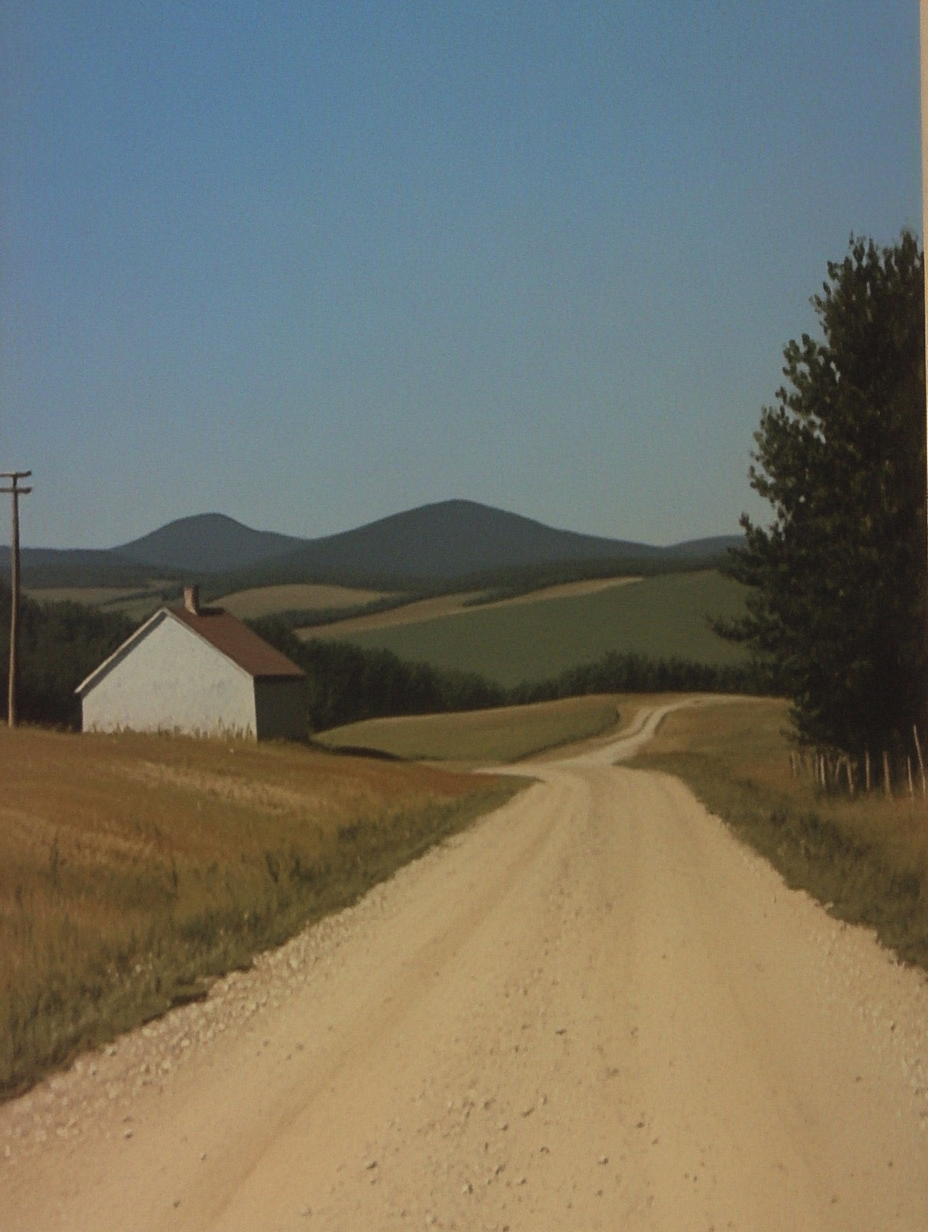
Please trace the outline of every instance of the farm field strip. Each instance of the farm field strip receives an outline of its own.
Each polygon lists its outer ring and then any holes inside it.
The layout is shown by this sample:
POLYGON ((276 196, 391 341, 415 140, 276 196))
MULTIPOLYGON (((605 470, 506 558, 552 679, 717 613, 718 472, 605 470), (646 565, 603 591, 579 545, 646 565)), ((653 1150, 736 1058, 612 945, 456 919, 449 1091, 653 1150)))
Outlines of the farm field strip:
MULTIPOLYGON (((321 636, 333 638, 361 631, 391 628, 471 611, 469 601, 479 598, 481 591, 469 591, 417 601, 385 612, 348 618, 317 629, 311 628, 296 631, 301 637, 321 636)), ((526 594, 479 604, 481 611, 597 593, 615 587, 641 581, 638 577, 623 576, 619 577, 587 579, 545 587, 526 594)))
POLYGON ((384 648, 409 661, 423 661, 441 669, 473 672, 506 687, 553 677, 573 667, 599 660, 608 652, 636 652, 656 659, 676 656, 712 664, 736 664, 745 662, 744 650, 719 638, 708 626, 707 615, 731 617, 743 611, 743 588, 714 571, 649 577, 631 585, 617 585, 597 592, 557 597, 543 602, 523 602, 471 608, 442 615, 432 609, 429 618, 390 627, 370 626, 348 632, 344 624, 299 631, 304 639, 319 636, 350 641, 365 649, 384 648))
POLYGON ((89 606, 111 605, 139 593, 145 587, 31 587, 23 587, 23 593, 38 601, 51 602, 74 602, 89 606))
POLYGON ((386 597, 386 592, 354 588, 337 585, 309 583, 305 584, 286 584, 248 589, 228 594, 216 600, 216 604, 224 608, 240 619, 255 619, 283 611, 320 610, 355 607, 386 597))
POLYGON ((173 584, 168 579, 160 579, 149 586, 121 587, 24 587, 24 593, 33 599, 42 602, 73 602, 87 607, 98 608, 108 613, 120 613, 135 621, 143 621, 165 603, 160 592, 173 584))
POLYGON ((315 637, 334 638, 368 630, 388 629, 398 626, 422 622, 468 610, 465 606, 467 600, 478 597, 483 592, 475 591, 438 596, 413 602, 384 612, 352 617, 322 626, 312 626, 296 630, 297 635, 305 640, 315 637))

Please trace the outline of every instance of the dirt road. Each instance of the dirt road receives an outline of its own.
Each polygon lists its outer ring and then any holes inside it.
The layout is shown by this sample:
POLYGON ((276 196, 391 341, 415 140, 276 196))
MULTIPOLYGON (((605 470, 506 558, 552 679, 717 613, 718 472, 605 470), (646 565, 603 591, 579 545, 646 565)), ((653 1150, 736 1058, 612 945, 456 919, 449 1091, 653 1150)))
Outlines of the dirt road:
POLYGON ((899 967, 862 931, 844 928, 740 846, 674 779, 610 766, 617 748, 536 767, 542 781, 451 844, 407 868, 360 904, 219 985, 210 998, 133 1034, 0 1112, 0 1226, 7 1232, 58 1228, 158 1232, 442 1228, 531 1230, 656 1229, 683 1232, 927 1229, 928 1225, 928 984, 920 974, 899 967))

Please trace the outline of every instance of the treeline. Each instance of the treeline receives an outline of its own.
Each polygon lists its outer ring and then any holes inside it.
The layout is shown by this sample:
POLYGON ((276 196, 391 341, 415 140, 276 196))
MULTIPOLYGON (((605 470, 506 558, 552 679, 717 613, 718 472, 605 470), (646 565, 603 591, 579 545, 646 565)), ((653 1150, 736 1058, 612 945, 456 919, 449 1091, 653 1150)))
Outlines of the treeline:
POLYGON ((804 333, 784 347, 784 385, 776 392, 777 404, 763 409, 749 476, 752 488, 773 507, 774 520, 766 528, 743 516, 744 546, 731 554, 728 573, 748 588, 745 615, 716 629, 778 669, 800 746, 858 766, 884 750, 900 764, 916 756, 915 730, 928 731, 928 587, 926 583, 925 286, 924 257, 913 234, 906 232, 888 249, 853 236, 844 261, 828 263, 828 280, 811 302, 822 326, 819 339, 804 333))
POLYGON ((318 640, 300 641, 283 620, 269 617, 247 622, 254 630, 307 672, 310 730, 318 731, 369 718, 482 709, 606 692, 665 692, 688 691, 735 693, 756 693, 768 690, 773 682, 749 666, 714 666, 676 658, 656 660, 634 653, 610 653, 598 662, 574 668, 553 679, 505 688, 474 674, 440 670, 428 664, 406 662, 387 650, 365 650, 347 643, 318 640))
POLYGON ((317 732, 366 718, 486 708, 506 704, 506 691, 475 674, 441 671, 427 664, 406 662, 388 650, 365 650, 347 643, 317 639, 301 641, 282 618, 271 616, 245 622, 306 672, 310 729, 317 732))
POLYGON ((569 669, 553 680, 521 684, 507 692, 507 704, 520 704, 600 693, 623 692, 637 693, 670 692, 767 693, 776 691, 776 680, 751 665, 711 665, 681 658, 655 659, 633 652, 608 652, 601 660, 569 669))
MULTIPOLYGON (((128 637, 138 625, 121 613, 107 613, 72 602, 38 603, 23 594, 20 601, 19 617, 17 709, 23 721, 73 727, 80 727, 80 703, 74 692, 75 687, 128 637)), ((0 583, 0 713, 5 717, 8 686, 11 593, 8 585, 0 583)))

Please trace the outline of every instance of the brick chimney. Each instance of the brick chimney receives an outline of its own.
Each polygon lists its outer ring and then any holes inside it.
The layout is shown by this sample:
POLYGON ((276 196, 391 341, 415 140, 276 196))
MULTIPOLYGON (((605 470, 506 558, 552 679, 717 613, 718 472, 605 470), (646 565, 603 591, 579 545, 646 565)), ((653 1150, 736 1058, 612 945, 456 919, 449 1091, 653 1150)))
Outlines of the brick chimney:
POLYGON ((184 586, 184 607, 191 613, 199 616, 200 612, 199 594, 200 590, 199 585, 184 586))

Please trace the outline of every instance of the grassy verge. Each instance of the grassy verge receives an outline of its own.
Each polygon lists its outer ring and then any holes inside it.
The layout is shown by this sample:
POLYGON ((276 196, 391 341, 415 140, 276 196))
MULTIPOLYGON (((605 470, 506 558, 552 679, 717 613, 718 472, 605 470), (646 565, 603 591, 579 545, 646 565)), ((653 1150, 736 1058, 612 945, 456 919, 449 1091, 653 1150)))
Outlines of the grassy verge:
POLYGON ((514 795, 518 781, 472 777, 419 766, 340 758, 298 746, 197 740, 136 734, 77 736, 42 729, 0 730, 3 795, 0 801, 0 1097, 21 1091, 79 1050, 99 1043, 184 1001, 202 996, 214 976, 249 963, 254 953, 284 940, 302 925, 349 904, 408 860, 514 795))
POLYGON ((825 794, 810 777, 793 778, 790 773, 787 703, 767 699, 684 711, 669 716, 648 749, 632 765, 665 770, 683 779, 708 809, 728 822, 735 833, 769 859, 792 887, 803 888, 825 904, 835 917, 874 927, 882 942, 906 961, 928 969, 928 803, 919 796, 889 799, 878 793, 849 797, 825 794))
POLYGON ((468 764, 500 764, 514 761, 550 748, 599 735, 619 724, 619 708, 615 697, 587 696, 521 706, 455 713, 368 720, 335 728, 318 736, 317 740, 334 747, 367 748, 405 758, 428 760, 447 760, 468 764))

